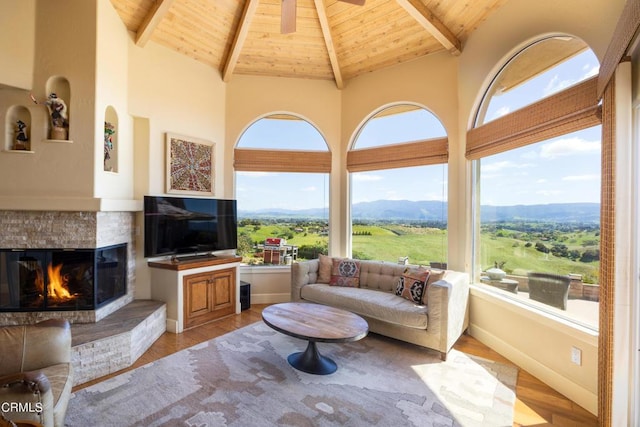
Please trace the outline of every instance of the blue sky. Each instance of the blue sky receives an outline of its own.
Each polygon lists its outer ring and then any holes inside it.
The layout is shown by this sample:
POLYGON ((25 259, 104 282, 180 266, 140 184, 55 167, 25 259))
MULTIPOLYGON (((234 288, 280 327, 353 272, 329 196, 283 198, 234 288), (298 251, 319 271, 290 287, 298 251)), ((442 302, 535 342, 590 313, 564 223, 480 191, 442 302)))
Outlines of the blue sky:
MULTIPOLYGON (((576 133, 481 159, 481 203, 496 205, 534 204, 577 202, 600 202, 600 128, 596 127, 576 133)), ((280 208, 297 209, 327 207, 329 200, 329 177, 322 174, 239 172, 236 176, 236 194, 239 210, 254 210, 280 208)), ((433 165, 420 167, 364 172, 350 174, 353 203, 384 199, 397 200, 443 200, 447 193, 447 165, 433 165)), ((598 72, 598 62, 591 51, 587 51, 527 83, 493 98, 487 110, 487 121, 497 118, 543 97, 548 96, 598 72)), ((426 139, 444 136, 446 132, 436 117, 424 110, 388 116, 369 121, 357 137, 355 148, 365 148, 377 145, 426 139)), ((317 150, 328 150, 320 132, 307 122, 296 120, 260 120, 251 125, 242 136, 239 146, 246 148, 271 148, 317 150)))

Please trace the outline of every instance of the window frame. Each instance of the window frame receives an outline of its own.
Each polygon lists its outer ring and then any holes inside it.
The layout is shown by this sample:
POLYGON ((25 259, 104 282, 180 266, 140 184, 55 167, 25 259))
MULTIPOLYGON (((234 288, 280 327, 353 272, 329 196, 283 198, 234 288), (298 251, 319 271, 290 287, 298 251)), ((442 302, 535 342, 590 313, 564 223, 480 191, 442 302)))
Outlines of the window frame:
POLYGON ((480 210, 480 196, 481 160, 489 156, 524 147, 598 125, 603 126, 602 107, 597 93, 598 75, 580 82, 552 95, 520 108, 501 117, 478 125, 477 121, 486 109, 489 101, 488 95, 496 79, 515 57, 531 46, 547 38, 543 37, 527 45, 509 57, 499 69, 485 91, 477 108, 472 126, 467 132, 465 155, 471 164, 471 234, 472 238, 471 247, 472 282, 485 292, 494 294, 514 304, 547 314, 598 334, 598 330, 575 319, 552 310, 547 310, 544 306, 530 303, 522 298, 480 283, 482 267, 480 263, 481 233, 480 210))

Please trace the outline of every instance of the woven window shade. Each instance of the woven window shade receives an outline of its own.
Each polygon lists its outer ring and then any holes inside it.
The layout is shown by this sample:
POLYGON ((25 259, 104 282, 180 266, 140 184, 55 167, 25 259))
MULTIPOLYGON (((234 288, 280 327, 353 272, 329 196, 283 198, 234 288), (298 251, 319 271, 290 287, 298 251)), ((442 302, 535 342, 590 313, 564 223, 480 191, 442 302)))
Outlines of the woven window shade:
POLYGON ((599 73, 597 93, 598 97, 602 97, 606 87, 613 76, 618 65, 622 59, 627 55, 627 51, 637 32, 640 27, 640 1, 634 0, 628 0, 617 23, 611 40, 605 53, 599 73))
POLYGON ((510 150, 597 125, 601 124, 601 114, 596 93, 597 76, 577 85, 531 105, 483 125, 470 130, 467 134, 466 158, 473 160, 510 150))
POLYGON ((598 410, 600 426, 611 426, 612 412, 613 357, 614 344, 615 284, 615 169, 616 164, 615 149, 615 78, 610 81, 605 90, 603 98, 603 113, 601 167, 601 199, 600 224, 601 228, 599 284, 599 325, 598 360, 598 410))
POLYGON ((448 138, 441 138, 372 148, 351 150, 347 154, 347 170, 350 172, 357 172, 386 169, 447 163, 448 159, 448 138))
POLYGON ((327 173, 331 172, 331 152, 313 151, 265 150, 257 149, 244 149, 236 148, 234 151, 234 167, 236 171, 288 172, 327 173))

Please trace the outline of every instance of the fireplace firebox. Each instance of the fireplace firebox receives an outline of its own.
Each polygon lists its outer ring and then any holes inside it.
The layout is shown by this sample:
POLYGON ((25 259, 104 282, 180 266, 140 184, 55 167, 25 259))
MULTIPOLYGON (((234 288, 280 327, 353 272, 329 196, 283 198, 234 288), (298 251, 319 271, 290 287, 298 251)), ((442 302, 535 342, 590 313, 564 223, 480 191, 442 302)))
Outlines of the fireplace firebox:
POLYGON ((0 312, 20 311, 95 310, 126 294, 127 280, 127 252, 126 243, 97 249, 8 249, 0 250, 0 312))

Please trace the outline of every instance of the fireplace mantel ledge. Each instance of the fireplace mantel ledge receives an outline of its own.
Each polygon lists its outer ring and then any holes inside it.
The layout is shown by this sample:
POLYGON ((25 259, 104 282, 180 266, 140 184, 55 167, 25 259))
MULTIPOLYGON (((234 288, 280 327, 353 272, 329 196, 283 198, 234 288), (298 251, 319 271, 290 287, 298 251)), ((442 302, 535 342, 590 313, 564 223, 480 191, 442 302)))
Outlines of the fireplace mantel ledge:
POLYGON ((14 197, 0 196, 0 210, 17 211, 74 211, 97 212, 133 212, 142 211, 142 201, 130 199, 118 199, 71 197, 44 197, 40 196, 28 197, 14 197))

